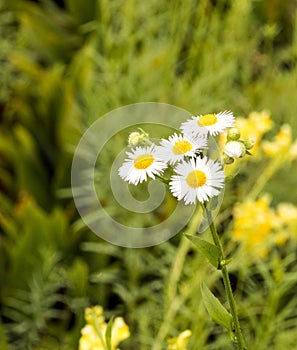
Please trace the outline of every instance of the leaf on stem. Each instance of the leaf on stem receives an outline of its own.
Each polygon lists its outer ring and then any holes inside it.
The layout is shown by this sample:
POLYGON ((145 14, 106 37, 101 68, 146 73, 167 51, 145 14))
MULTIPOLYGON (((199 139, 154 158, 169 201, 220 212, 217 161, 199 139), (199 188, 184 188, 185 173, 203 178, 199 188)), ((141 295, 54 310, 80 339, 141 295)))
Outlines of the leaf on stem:
POLYGON ((213 321, 222 326, 226 328, 230 331, 232 331, 232 320, 233 320, 232 316, 225 308, 218 299, 213 294, 209 289, 203 281, 201 284, 201 292, 203 299, 204 304, 207 310, 213 321))
POLYGON ((218 247, 211 243, 196 236, 186 234, 185 236, 194 244, 198 247, 199 251, 205 256, 214 267, 218 269, 220 265, 221 255, 218 247))

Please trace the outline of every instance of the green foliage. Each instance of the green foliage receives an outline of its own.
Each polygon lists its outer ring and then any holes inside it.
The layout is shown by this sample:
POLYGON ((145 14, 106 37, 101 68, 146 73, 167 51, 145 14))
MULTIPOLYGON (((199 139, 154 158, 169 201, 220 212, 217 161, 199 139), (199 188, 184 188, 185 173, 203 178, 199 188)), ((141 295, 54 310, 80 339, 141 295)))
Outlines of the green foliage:
POLYGON ((7 56, 12 49, 16 41, 16 31, 14 27, 14 23, 16 19, 14 13, 10 11, 4 11, 2 4, 0 2, 0 35, 1 39, 0 44, 0 61, 1 65, 0 78, 0 104, 7 102, 11 96, 11 94, 13 87, 13 82, 15 78, 16 71, 15 71, 13 66, 9 60, 7 56))
POLYGON ((107 348, 107 350, 112 350, 111 340, 112 332, 112 326, 114 322, 114 320, 112 317, 108 323, 105 335, 105 339, 107 348))
POLYGON ((202 282, 201 287, 201 292, 205 306, 212 319, 217 323, 226 328, 230 331, 232 332, 232 316, 219 301, 208 288, 205 283, 202 282))
POLYGON ((97 9, 98 3, 94 0, 87 0, 89 1, 81 0, 66 0, 65 3, 66 7, 69 11, 70 13, 79 24, 82 24, 90 22, 96 19, 97 15, 97 9))
MULTIPOLYGON (((294 1, 206 1, 134 1, 80 0, 50 1, 0 1, 0 239, 0 349, 76 349, 82 325, 84 308, 91 304, 101 304, 113 314, 123 315, 130 327, 131 337, 120 346, 124 349, 165 349, 166 340, 187 328, 193 330, 188 349, 228 349, 229 333, 210 321, 202 302, 200 284, 205 280, 221 301, 223 294, 222 283, 216 271, 206 265, 204 257, 179 235, 171 240, 156 247, 137 250, 123 249, 101 241, 86 229, 76 213, 71 197, 70 184, 71 161, 75 147, 85 129, 100 116, 122 105, 146 101, 157 101, 177 105, 195 114, 230 109, 237 114, 246 115, 252 110, 270 109, 276 127, 285 122, 290 123, 296 137, 297 91, 296 68, 297 48, 296 6, 294 1)), ((256 350, 290 348, 296 345, 296 241, 292 241, 274 251, 263 261, 247 261, 248 257, 237 255, 230 265, 236 297, 249 347, 256 350)), ((217 218, 229 251, 237 253, 237 247, 231 242, 229 226, 232 204, 242 199, 241 194, 249 191, 253 173, 249 168, 243 182, 226 191, 224 212, 217 218)), ((296 200, 294 163, 288 172, 285 168, 270 184, 275 203, 286 198, 296 200)), ((98 184, 105 178, 112 158, 126 141, 127 132, 117 135, 98 161, 98 184)), ((145 217, 120 212, 118 219, 136 226, 158 221, 172 211, 172 199, 168 197, 164 208, 145 217)), ((105 188, 106 210, 115 214, 116 206, 105 188)), ((259 173, 267 164, 263 162, 259 166, 259 173)))
POLYGON ((213 244, 196 236, 190 235, 186 235, 187 238, 193 243, 194 243, 199 250, 209 261, 215 268, 219 268, 220 264, 220 261, 222 257, 220 255, 219 249, 213 244))
MULTIPOLYGON (((48 332, 46 338, 60 337, 58 324, 67 326, 71 320, 73 313, 87 305, 87 281, 88 269, 85 263, 78 258, 71 256, 74 249, 74 241, 69 240, 70 230, 65 216, 62 211, 57 208, 52 214, 48 215, 37 206, 31 198, 25 198, 13 209, 15 222, 10 221, 5 233, 7 237, 1 246, 1 256, 6 267, 2 274, 1 300, 3 317, 8 321, 7 327, 8 338, 15 349, 22 349, 40 344, 45 328, 48 332)), ((71 329, 72 336, 79 336, 82 319, 77 319, 78 324, 71 329)), ((55 341, 56 345, 62 343, 62 341, 55 341)))

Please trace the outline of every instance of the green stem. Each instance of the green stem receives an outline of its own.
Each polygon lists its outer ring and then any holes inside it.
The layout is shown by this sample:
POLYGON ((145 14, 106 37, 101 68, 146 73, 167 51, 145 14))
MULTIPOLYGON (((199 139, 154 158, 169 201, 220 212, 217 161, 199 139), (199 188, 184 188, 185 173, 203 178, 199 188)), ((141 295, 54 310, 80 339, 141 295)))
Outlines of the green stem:
MULTIPOLYGON (((236 342, 239 350, 247 350, 243 337, 238 317, 235 301, 232 291, 228 270, 226 265, 221 267, 223 280, 225 288, 230 309, 233 318, 235 337, 236 335, 236 342)), ((221 256, 221 260, 224 261, 225 259, 222 247, 215 225, 214 225, 211 213, 207 208, 206 203, 201 204, 206 215, 209 223, 210 229, 214 243, 218 247, 221 256)))

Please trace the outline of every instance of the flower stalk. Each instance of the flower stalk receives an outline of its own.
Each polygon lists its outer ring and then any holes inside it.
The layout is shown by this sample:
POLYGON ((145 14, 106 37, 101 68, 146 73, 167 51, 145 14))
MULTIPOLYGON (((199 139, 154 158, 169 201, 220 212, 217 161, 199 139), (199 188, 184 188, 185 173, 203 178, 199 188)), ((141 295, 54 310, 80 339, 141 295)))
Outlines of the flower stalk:
MULTIPOLYGON (((247 350, 247 349, 242 333, 237 312, 235 301, 232 290, 228 270, 226 264, 219 264, 218 270, 219 268, 222 272, 222 275, 225 289, 230 309, 231 314, 233 319, 234 331, 234 335, 233 339, 237 345, 239 350, 247 350)), ((202 208, 206 215, 208 221, 214 244, 216 245, 219 250, 221 258, 221 262, 226 260, 224 256, 223 249, 221 244, 220 239, 213 221, 211 213, 207 208, 206 202, 201 203, 202 208)))

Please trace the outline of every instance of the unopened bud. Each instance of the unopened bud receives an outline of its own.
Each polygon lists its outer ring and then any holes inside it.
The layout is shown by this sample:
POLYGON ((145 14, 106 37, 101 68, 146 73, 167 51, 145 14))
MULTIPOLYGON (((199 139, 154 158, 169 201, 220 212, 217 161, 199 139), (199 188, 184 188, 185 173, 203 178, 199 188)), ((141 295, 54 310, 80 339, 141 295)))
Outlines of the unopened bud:
POLYGON ((130 133, 130 134, 128 138, 128 144, 132 146, 134 146, 138 145, 138 144, 142 139, 142 135, 138 132, 134 132, 130 133))
POLYGON ((232 158, 240 158, 244 156, 246 152, 246 150, 245 146, 242 142, 236 141, 231 141, 226 144, 224 152, 226 155, 232 158))
POLYGON ((233 163, 234 161, 234 159, 233 158, 228 156, 228 155, 224 153, 222 159, 223 163, 227 165, 229 165, 233 163))
POLYGON ((240 137, 240 132, 238 128, 234 127, 233 127, 229 129, 227 135, 227 139, 230 141, 235 141, 239 139, 240 137))
POLYGON ((252 149, 256 142, 256 140, 254 138, 250 137, 248 138, 244 141, 244 144, 247 150, 248 150, 252 149))

